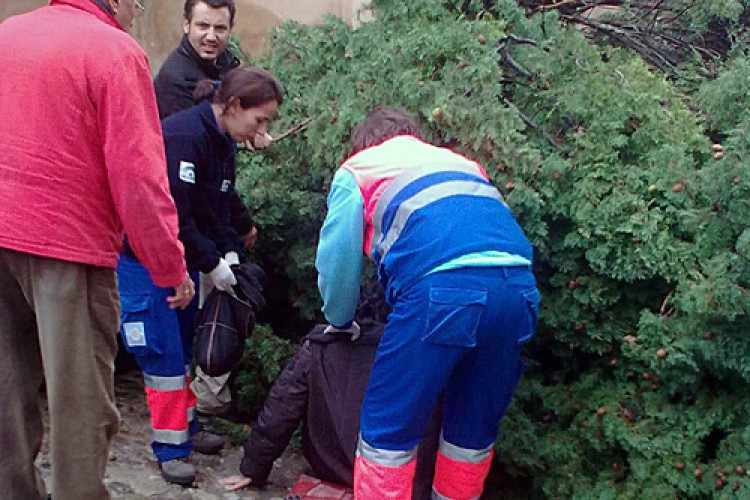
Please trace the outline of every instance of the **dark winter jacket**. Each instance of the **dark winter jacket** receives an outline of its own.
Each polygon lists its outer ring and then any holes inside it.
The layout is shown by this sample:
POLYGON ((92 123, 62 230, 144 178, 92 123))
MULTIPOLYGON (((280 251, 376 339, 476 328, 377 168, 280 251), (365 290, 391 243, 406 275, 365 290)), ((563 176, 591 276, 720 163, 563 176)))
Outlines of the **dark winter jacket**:
POLYGON ((198 82, 204 79, 219 80, 230 70, 238 66, 241 62, 231 51, 225 50, 213 61, 202 59, 194 49, 185 34, 180 44, 166 59, 154 80, 154 86, 156 94, 160 118, 163 119, 175 113, 186 109, 194 104, 193 93, 198 82))
MULTIPOLYGON (((302 347, 285 368, 273 386, 248 440, 244 446, 244 457, 239 470, 253 480, 253 485, 264 485, 276 459, 282 454, 294 432, 301 422, 303 453, 318 478, 343 485, 352 486, 354 457, 359 431, 360 412, 371 368, 384 326, 385 314, 374 319, 361 319, 363 310, 369 315, 378 314, 388 308, 382 300, 360 303, 358 317, 362 331, 361 337, 353 342, 347 333, 323 334, 326 325, 318 325, 305 337, 302 347)), ((427 435, 420 445, 413 499, 429 498, 439 435, 439 419, 432 417, 427 435)))
MULTIPOLYGON (((160 118, 165 119, 173 114, 193 106, 194 104, 193 94, 198 82, 204 79, 219 80, 230 70, 238 66, 241 61, 229 50, 224 50, 215 61, 209 61, 201 58, 189 42, 188 37, 184 36, 178 48, 173 51, 165 61, 154 80, 154 86, 156 94, 160 118)), ((251 214, 236 192, 230 199, 230 207, 232 215, 232 224, 238 234, 243 235, 249 232, 254 226, 251 214)))
POLYGON ((226 252, 234 251, 241 255, 243 251, 242 241, 231 223, 231 198, 234 192, 236 146, 233 140, 219 130, 210 102, 204 101, 197 105, 173 115, 162 122, 171 192, 178 210, 180 231, 180 238, 184 245, 187 264, 190 271, 211 272, 226 252))

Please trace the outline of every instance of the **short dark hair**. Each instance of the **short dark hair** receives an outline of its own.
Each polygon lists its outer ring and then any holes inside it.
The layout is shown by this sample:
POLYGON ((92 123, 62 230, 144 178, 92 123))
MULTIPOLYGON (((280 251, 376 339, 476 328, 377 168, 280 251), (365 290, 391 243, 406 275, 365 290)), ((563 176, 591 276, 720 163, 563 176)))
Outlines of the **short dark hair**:
POLYGON ((391 138, 401 135, 410 135, 421 139, 420 130, 414 119, 404 109, 384 106, 377 106, 367 114, 365 119, 353 128, 350 139, 351 151, 352 155, 372 146, 379 144, 391 138))
POLYGON ((242 66, 230 70, 219 83, 208 79, 198 82, 194 94, 194 101, 198 102, 204 99, 210 99, 212 103, 227 105, 234 98, 238 98, 241 106, 244 109, 260 106, 270 101, 276 101, 280 106, 283 102, 283 87, 276 77, 269 72, 256 66, 242 66))
POLYGON ((184 17, 189 23, 192 19, 194 6, 199 2, 203 2, 213 8, 219 8, 228 7, 230 14, 230 26, 233 26, 236 9, 234 0, 186 0, 184 7, 184 17))

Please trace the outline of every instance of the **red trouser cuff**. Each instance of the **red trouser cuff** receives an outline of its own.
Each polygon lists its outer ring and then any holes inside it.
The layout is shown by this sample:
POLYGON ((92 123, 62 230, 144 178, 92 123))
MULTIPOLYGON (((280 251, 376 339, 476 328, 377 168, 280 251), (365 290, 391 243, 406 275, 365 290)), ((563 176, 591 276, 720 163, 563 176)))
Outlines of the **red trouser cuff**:
POLYGON ((484 483, 489 472, 494 451, 492 450, 488 458, 476 463, 463 462, 449 458, 442 453, 438 452, 436 461, 435 476, 433 484, 434 490, 443 497, 455 500, 468 500, 479 498, 483 491, 484 483))
POLYGON ((355 461, 354 476, 354 486, 355 498, 364 500, 368 499, 411 500, 412 496, 412 487, 416 466, 415 458, 403 466, 390 466, 382 465, 358 456, 355 461))

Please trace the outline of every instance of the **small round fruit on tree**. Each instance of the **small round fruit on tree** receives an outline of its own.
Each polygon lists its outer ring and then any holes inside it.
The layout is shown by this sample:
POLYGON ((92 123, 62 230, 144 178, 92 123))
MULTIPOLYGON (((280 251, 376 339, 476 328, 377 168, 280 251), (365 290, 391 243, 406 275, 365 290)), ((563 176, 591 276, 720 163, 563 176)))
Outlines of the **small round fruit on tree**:
POLYGON ((714 160, 718 161, 724 158, 724 152, 722 151, 716 151, 718 152, 714 152, 713 155, 714 160))
POLYGON ((735 470, 736 474, 741 475, 746 475, 746 470, 744 466, 740 465, 738 465, 735 470))
POLYGON ((712 144, 711 148, 713 153, 721 151, 723 152, 724 150, 724 146, 718 143, 714 143, 716 144, 712 144))
POLYGON ((685 465, 684 461, 681 461, 677 463, 676 468, 681 471, 682 471, 685 469, 685 465))
POLYGON ((438 107, 434 108, 431 114, 433 118, 434 119, 438 121, 442 119, 443 115, 443 111, 441 107, 438 107))
POLYGON ((607 409, 603 406, 602 406, 598 408, 597 412, 597 416, 600 418, 601 418, 607 413, 607 409))
POLYGON ((483 35, 479 35, 477 38, 477 42, 481 44, 481 45, 485 45, 487 41, 486 37, 483 35))
POLYGON ((699 468, 696 468, 693 473, 694 477, 698 479, 699 480, 701 480, 703 476, 703 470, 699 468))
POLYGON ((661 348, 657 350, 656 353, 657 358, 662 359, 666 358, 668 354, 667 350, 663 348, 661 348))

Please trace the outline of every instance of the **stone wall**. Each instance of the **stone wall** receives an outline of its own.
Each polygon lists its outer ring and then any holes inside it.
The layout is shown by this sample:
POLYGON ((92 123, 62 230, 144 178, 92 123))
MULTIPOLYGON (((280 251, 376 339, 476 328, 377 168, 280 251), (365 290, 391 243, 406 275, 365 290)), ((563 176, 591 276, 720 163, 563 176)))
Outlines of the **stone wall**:
MULTIPOLYGON (((342 18, 351 24, 357 25, 360 18, 367 15, 367 11, 363 7, 367 0, 235 0, 237 7, 234 31, 242 41, 243 49, 252 55, 257 55, 267 48, 269 29, 280 24, 286 20, 294 20, 308 24, 318 23, 324 14, 331 14, 342 18)), ((166 56, 176 47, 182 36, 182 15, 184 0, 141 0, 147 10, 137 17, 131 32, 148 54, 151 65, 152 72, 158 70, 166 56)), ((27 11, 48 4, 47 0, 1 0, 0 5, 0 22, 9 16, 27 11)))

